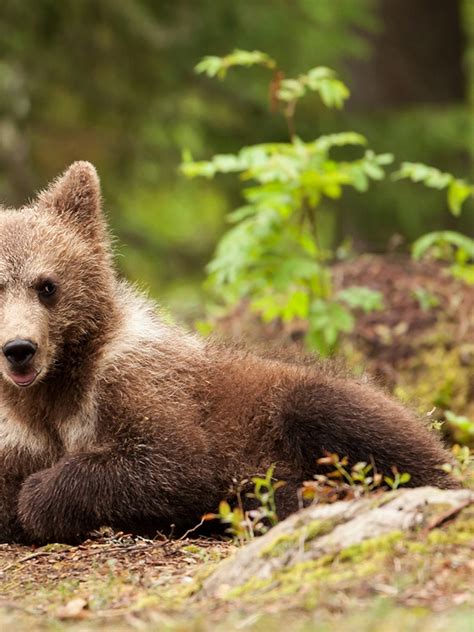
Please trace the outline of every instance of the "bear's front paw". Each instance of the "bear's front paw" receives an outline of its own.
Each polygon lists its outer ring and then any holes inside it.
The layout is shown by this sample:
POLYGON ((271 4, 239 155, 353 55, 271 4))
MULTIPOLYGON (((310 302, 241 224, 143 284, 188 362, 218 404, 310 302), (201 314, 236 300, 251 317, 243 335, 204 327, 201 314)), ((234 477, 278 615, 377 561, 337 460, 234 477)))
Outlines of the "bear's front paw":
POLYGON ((16 502, 14 506, 14 511, 11 512, 7 511, 0 515, 0 544, 17 542, 20 543, 27 543, 28 541, 22 528, 19 520, 16 514, 16 502))
POLYGON ((78 505, 79 500, 68 484, 68 478, 63 470, 57 466, 37 472, 29 476, 22 485, 19 496, 18 505, 18 514, 20 522, 25 532, 31 541, 36 543, 59 542, 76 543, 84 533, 84 527, 81 523, 83 517, 78 505))
POLYGON ((54 486, 51 485, 51 470, 44 470, 30 475, 24 482, 21 488, 18 501, 18 513, 19 519, 24 530, 27 535, 32 541, 40 543, 55 540, 55 536, 57 517, 57 503, 54 498, 54 486))
POLYGON ((69 458, 63 462, 56 463, 53 467, 34 473, 26 479, 21 488, 18 503, 18 516, 24 530, 32 542, 38 543, 55 542, 75 543, 93 529, 100 526, 95 508, 87 501, 89 497, 85 493, 82 473, 76 466, 72 459, 69 458))

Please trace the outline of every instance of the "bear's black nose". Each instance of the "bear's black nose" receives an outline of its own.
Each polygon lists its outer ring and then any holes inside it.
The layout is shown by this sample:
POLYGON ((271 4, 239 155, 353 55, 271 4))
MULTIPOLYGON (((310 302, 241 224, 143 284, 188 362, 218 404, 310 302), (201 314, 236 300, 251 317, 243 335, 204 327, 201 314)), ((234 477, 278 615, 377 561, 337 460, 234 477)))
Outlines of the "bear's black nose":
POLYGON ((37 345, 28 340, 16 339, 6 343, 3 347, 2 351, 10 364, 13 368, 20 368, 26 365, 32 358, 36 352, 37 348, 37 345))

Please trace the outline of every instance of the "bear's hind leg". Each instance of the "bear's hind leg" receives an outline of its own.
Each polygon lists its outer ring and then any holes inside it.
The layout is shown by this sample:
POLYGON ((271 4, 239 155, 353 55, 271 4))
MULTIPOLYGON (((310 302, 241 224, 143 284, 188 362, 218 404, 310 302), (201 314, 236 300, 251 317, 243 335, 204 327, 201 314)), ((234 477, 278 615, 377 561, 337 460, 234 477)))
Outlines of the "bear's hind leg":
POLYGON ((318 470, 316 461, 326 453, 337 453, 341 458, 347 456, 351 464, 361 461, 372 462, 378 472, 388 475, 395 466, 400 473, 407 472, 411 475, 410 486, 432 485, 447 488, 458 487, 458 483, 441 469, 442 464, 451 461, 451 456, 442 446, 435 433, 424 426, 422 422, 401 405, 375 388, 356 381, 308 374, 293 383, 284 396, 280 414, 282 454, 290 455, 305 478, 311 478, 318 470))

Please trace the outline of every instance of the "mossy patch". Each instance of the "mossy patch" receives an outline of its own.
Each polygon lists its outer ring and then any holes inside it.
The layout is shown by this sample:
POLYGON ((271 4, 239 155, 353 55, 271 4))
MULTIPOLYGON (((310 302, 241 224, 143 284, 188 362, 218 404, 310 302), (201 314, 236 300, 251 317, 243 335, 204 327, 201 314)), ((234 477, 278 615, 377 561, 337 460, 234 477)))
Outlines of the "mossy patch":
MULTIPOLYGON (((341 591, 357 594, 361 586, 369 587, 378 581, 387 593, 409 590, 411 585, 421 581, 418 572, 421 567, 426 575, 442 560, 445 552, 448 556, 454 551, 467 564, 471 555, 470 546, 474 538, 474 508, 466 508, 454 523, 426 532, 423 528, 414 533, 397 531, 350 546, 335 554, 328 554, 315 559, 301 561, 275 571, 270 577, 263 579, 254 577, 243 585, 232 589, 223 595, 223 600, 228 603, 262 604, 281 603, 290 598, 302 608, 308 602, 312 608, 322 607, 330 595, 341 591), (380 575, 384 580, 376 580, 380 575)), ((295 547, 299 541, 296 537, 275 541, 275 548, 267 552, 273 557, 277 551, 287 555, 291 541, 295 547)))
POLYGON ((314 520, 290 533, 282 534, 261 551, 259 555, 263 558, 279 557, 288 551, 293 550, 297 547, 305 551, 306 544, 316 538, 331 532, 339 522, 331 518, 326 520, 314 520))
POLYGON ((437 345, 421 347, 418 353, 407 361, 405 366, 398 368, 397 383, 395 394, 404 402, 416 405, 421 414, 425 414, 435 406, 444 409, 450 409, 470 417, 474 416, 474 403, 471 396, 474 382, 474 366, 464 361, 460 348, 447 349, 442 343, 437 345))
MULTIPOLYGON (((338 553, 324 555, 316 559, 303 561, 277 571, 271 578, 265 579, 253 578, 243 585, 232 590, 226 594, 225 599, 248 599, 253 600, 264 593, 266 599, 278 598, 279 594, 289 594, 297 592, 306 586, 325 582, 330 584, 337 583, 348 578, 364 576, 373 572, 393 550, 394 545, 399 541, 402 536, 401 532, 396 532, 365 541, 359 544, 348 547, 338 553)), ((288 552, 288 544, 291 540, 285 540, 284 552, 288 552)), ((278 549, 278 543, 277 548, 270 550, 273 556, 278 549)))

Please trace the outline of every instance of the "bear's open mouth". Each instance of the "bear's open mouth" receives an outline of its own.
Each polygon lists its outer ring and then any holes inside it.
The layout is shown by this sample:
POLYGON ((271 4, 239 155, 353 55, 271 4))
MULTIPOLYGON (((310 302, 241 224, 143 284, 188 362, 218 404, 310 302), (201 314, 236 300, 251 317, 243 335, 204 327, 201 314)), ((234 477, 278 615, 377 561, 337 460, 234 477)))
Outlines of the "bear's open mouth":
POLYGON ((25 387, 30 386, 36 379, 39 374, 38 370, 33 369, 26 373, 22 373, 22 374, 10 372, 8 374, 10 378, 16 386, 25 387))

